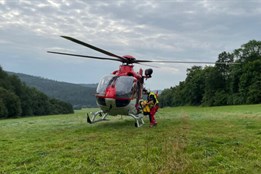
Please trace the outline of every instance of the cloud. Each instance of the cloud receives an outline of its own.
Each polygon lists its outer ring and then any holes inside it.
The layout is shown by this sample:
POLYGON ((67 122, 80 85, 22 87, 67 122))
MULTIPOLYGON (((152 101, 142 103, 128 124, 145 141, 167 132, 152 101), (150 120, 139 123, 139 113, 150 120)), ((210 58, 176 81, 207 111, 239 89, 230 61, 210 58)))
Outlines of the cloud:
MULTIPOLYGON (((157 60, 212 61, 216 61, 218 54, 224 51, 232 51, 249 40, 261 38, 260 29, 261 1, 246 1, 242 0, 234 1, 202 0, 197 1, 185 0, 142 1, 108 0, 94 1, 74 0, 46 0, 38 1, 22 0, 10 1, 0 0, 0 24, 1 46, 0 50, 1 64, 11 70, 42 74, 42 76, 48 75, 48 78, 56 78, 63 77, 64 81, 80 82, 81 78, 74 79, 70 78, 66 79, 66 74, 71 77, 67 71, 69 62, 82 68, 74 68, 75 74, 89 74, 87 69, 91 69, 92 74, 105 74, 118 67, 118 64, 108 62, 104 63, 87 60, 88 68, 84 68, 85 63, 78 59, 74 61, 70 58, 66 59, 46 53, 47 50, 57 48, 65 51, 96 56, 102 54, 58 37, 62 35, 71 36, 120 55, 130 54, 140 59, 157 60), (62 64, 57 67, 58 71, 50 69, 48 73, 40 68, 29 71, 28 62, 20 62, 24 59, 33 61, 35 67, 39 67, 43 64, 55 68, 51 61, 56 60, 62 64), (20 66, 15 66, 19 57, 20 66), (93 66, 89 66, 90 62, 93 66)), ((169 82, 165 81, 161 87, 173 86, 185 77, 187 65, 164 65, 162 69, 154 71, 158 72, 153 76, 155 80, 169 79, 165 74, 175 74, 175 78, 169 82)), ((88 76, 88 82, 93 83, 98 79, 88 76)))

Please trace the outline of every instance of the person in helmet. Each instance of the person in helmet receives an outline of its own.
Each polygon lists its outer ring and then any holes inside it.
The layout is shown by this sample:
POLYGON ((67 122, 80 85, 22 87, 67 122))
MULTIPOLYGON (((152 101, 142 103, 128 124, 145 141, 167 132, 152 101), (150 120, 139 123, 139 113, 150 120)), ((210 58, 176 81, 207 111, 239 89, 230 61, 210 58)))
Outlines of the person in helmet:
POLYGON ((150 109, 149 117, 150 119, 150 127, 156 126, 157 124, 155 117, 155 115, 158 110, 159 106, 159 102, 157 98, 157 95, 153 92, 149 90, 144 89, 146 90, 143 91, 147 94, 147 101, 146 105, 148 105, 150 109))
POLYGON ((145 115, 145 116, 150 114, 150 109, 148 104, 147 106, 147 102, 149 101, 145 100, 141 100, 140 103, 140 107, 142 110, 143 115, 145 115))

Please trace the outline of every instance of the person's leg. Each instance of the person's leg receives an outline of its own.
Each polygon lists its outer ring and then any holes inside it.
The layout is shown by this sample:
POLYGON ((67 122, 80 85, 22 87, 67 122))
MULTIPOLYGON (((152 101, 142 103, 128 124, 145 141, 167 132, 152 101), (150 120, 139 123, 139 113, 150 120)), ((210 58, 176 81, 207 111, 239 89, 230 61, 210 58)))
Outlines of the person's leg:
POLYGON ((159 107, 157 104, 156 106, 155 106, 152 108, 151 109, 150 116, 151 114, 151 123, 152 125, 156 125, 157 123, 155 117, 155 115, 159 107))
POLYGON ((150 121, 151 125, 154 125, 156 123, 155 118, 156 108, 154 107, 152 107, 150 113, 151 120, 150 121))
POLYGON ((155 108, 154 112, 154 124, 157 124, 157 122, 155 118, 155 115, 158 110, 159 106, 157 105, 153 107, 155 108))
POLYGON ((150 112, 145 112, 144 115, 147 115, 149 118, 150 124, 151 122, 151 116, 150 112))

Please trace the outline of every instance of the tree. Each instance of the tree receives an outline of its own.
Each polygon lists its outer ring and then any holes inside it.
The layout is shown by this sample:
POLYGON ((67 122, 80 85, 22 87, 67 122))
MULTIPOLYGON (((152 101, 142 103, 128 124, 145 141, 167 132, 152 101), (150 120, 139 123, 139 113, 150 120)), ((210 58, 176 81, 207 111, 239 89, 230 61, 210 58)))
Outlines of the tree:
POLYGON ((194 66, 190 69, 187 69, 187 77, 185 81, 186 86, 185 86, 184 90, 185 98, 185 103, 188 105, 199 105, 201 104, 204 92, 205 84, 203 71, 202 67, 198 66, 194 66))
POLYGON ((231 90, 233 93, 233 103, 236 104, 243 104, 248 103, 246 104, 255 103, 260 103, 261 101, 260 93, 261 73, 261 42, 253 40, 241 46, 241 48, 235 50, 234 53, 237 59, 237 61, 241 63, 241 65, 235 66, 232 71, 232 79, 231 90))
POLYGON ((0 88, 0 98, 2 102, 1 110, 0 113, 2 113, 1 117, 4 118, 8 118, 18 116, 20 116, 22 111, 21 109, 21 105, 19 97, 18 97, 13 93, 1 87, 0 88))
POLYGON ((7 118, 8 114, 8 111, 2 98, 0 98, 0 118, 7 118))
POLYGON ((261 85, 261 58, 260 60, 256 60, 252 62, 249 62, 244 66, 243 73, 240 78, 239 88, 239 92, 243 99, 243 102, 248 104, 253 103, 257 103, 261 102, 261 97, 260 93, 261 93, 260 89, 261 85))

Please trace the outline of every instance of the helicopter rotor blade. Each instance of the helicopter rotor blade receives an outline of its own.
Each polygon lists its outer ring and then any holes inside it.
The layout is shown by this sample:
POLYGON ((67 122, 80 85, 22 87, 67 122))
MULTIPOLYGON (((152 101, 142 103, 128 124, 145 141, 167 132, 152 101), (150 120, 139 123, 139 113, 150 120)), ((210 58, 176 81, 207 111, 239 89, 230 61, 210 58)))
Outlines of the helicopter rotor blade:
POLYGON ((111 56, 117 58, 123 62, 126 62, 126 59, 122 57, 107 51, 100 48, 94 46, 90 44, 86 43, 74 38, 67 36, 61 36, 61 37, 76 43, 84 46, 94 50, 100 52, 109 56, 111 56))
POLYGON ((92 56, 88 56, 76 54, 66 53, 51 51, 46 51, 49 53, 59 54, 64 55, 80 57, 87 58, 95 59, 106 60, 118 61, 123 63, 130 64, 137 63, 135 64, 146 63, 154 63, 152 62, 159 63, 165 63, 190 64, 221 64, 228 65, 239 64, 241 63, 229 62, 213 62, 201 61, 203 62, 197 61, 171 61, 165 60, 167 61, 161 60, 149 60, 135 59, 131 59, 114 54, 110 52, 97 47, 90 44, 86 43, 74 38, 67 36, 60 36, 63 38, 71 41, 89 48, 102 53, 109 56, 113 57, 115 58, 109 58, 92 56))
POLYGON ((49 53, 57 54, 71 56, 79 57, 92 59, 107 60, 117 61, 122 62, 122 61, 118 59, 108 58, 103 57, 89 56, 76 54, 66 53, 51 51, 46 51, 49 53))
POLYGON ((149 63, 154 63, 152 62, 159 63, 177 63, 182 64, 180 63, 185 64, 222 64, 229 65, 238 64, 240 63, 230 62, 209 62, 201 61, 203 62, 197 61, 169 61, 153 60, 135 60, 134 63, 144 63, 142 62, 149 63))
POLYGON ((158 66, 146 64, 137 62, 134 62, 137 64, 146 66, 156 68, 160 68, 158 66))

